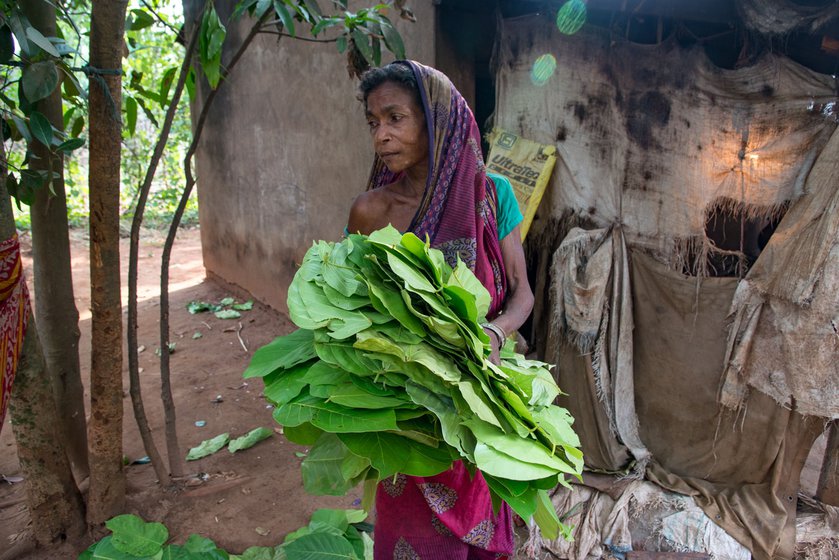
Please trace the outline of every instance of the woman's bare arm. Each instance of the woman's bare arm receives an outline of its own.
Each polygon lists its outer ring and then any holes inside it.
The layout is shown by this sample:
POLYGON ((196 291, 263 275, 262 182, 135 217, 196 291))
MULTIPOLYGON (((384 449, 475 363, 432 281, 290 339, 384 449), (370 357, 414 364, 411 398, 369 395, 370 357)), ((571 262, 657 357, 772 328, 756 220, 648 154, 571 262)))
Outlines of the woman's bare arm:
MULTIPOLYGON (((522 325, 531 313, 534 301, 534 297, 527 277, 526 264, 521 238, 520 226, 518 226, 500 241, 503 261, 506 269, 507 287, 507 296, 501 314, 495 318, 492 322, 507 334, 513 333, 522 325)), ((493 347, 492 359, 497 362, 497 338, 492 332, 488 331, 493 347)))

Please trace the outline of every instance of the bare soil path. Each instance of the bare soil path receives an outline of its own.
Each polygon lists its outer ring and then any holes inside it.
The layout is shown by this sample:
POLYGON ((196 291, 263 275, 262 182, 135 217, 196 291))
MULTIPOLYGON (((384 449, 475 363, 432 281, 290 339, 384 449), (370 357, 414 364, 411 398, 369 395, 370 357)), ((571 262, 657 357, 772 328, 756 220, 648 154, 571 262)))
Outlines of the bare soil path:
MULTIPOLYGON (((172 257, 170 276, 170 321, 175 350, 171 357, 172 382, 178 416, 177 421, 183 453, 203 440, 228 431, 233 438, 259 426, 276 428, 269 406, 261 396, 261 381, 245 382, 241 376, 255 350, 293 327, 286 317, 258 302, 238 320, 221 320, 209 313, 190 315, 185 306, 192 300, 215 302, 229 296, 243 302, 242 292, 204 279, 199 229, 181 230, 172 257)), ((304 492, 300 476, 301 448, 276 435, 250 449, 233 454, 224 449, 215 455, 187 464, 188 472, 202 473, 203 480, 176 492, 161 489, 150 464, 129 464, 125 469, 128 485, 127 511, 167 525, 174 542, 182 542, 193 532, 210 538, 229 552, 239 553, 249 546, 271 546, 280 543, 285 534, 306 524, 316 507, 357 507, 358 493, 339 498, 313 498, 304 492)), ((139 332, 141 379, 146 411, 161 454, 165 452, 157 350, 159 337, 159 271, 163 237, 159 232, 145 232, 141 243, 139 281, 139 332)), ((83 231, 72 234, 73 275, 82 336, 80 346, 83 379, 87 382, 90 363, 90 298, 88 244, 83 231)), ((26 536, 29 519, 24 501, 26 481, 9 484, 0 479, 0 560, 26 536)), ((128 396, 127 364, 124 379, 124 452, 128 464, 145 456, 128 396)), ((0 474, 12 480, 20 475, 12 429, 8 422, 0 434, 0 474)), ((69 546, 14 555, 22 560, 75 559, 78 552, 69 546)), ((128 239, 122 242, 123 298, 127 296, 128 239)), ((24 266, 31 271, 31 255, 24 240, 24 266)))

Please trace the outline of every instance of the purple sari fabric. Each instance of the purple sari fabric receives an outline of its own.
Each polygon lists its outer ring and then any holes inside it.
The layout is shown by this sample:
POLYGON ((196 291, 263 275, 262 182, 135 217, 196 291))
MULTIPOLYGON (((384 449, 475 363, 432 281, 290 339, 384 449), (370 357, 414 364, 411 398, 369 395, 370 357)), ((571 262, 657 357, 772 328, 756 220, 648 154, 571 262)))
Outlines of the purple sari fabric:
MULTIPOLYGON (((458 258, 468 265, 493 297, 488 318, 496 316, 501 309, 506 289, 506 279, 498 236, 496 216, 497 198, 492 181, 487 178, 480 146, 480 134, 473 115, 464 99, 446 76, 435 69, 410 61, 404 61, 413 71, 419 85, 429 133, 429 174, 423 198, 409 228, 422 239, 428 238, 432 246, 442 250, 450 265, 455 266, 458 258)), ((376 560, 479 560, 510 556, 513 552, 512 518, 509 507, 503 503, 498 513, 494 513, 488 488, 480 471, 472 474, 460 460, 450 470, 432 477, 415 477, 399 475, 380 484, 377 492, 374 556, 376 560)), ((394 182, 397 178, 376 156, 367 189, 378 188, 394 182)))

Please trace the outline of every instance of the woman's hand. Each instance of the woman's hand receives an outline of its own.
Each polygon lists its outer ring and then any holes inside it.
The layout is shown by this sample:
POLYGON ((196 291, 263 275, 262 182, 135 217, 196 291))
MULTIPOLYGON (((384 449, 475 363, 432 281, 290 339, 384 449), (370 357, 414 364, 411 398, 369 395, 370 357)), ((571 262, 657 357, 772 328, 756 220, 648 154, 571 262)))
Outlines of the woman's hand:
POLYGON ((493 331, 483 326, 484 331, 488 336, 490 340, 491 352, 489 359, 494 365, 499 365, 500 361, 500 341, 497 334, 493 331))

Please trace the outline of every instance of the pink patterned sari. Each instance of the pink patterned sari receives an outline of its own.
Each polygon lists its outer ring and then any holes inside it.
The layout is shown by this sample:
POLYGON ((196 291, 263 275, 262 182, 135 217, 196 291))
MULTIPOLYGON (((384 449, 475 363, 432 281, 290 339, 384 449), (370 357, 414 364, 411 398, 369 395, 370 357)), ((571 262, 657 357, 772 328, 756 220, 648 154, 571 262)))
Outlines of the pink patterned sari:
MULTIPOLYGON (((449 264, 455 266, 458 257, 470 267, 492 296, 489 319, 500 312, 506 290, 506 279, 498 236, 496 216, 497 198, 492 181, 487 178, 480 146, 480 134, 472 113, 464 99, 446 76, 435 69, 407 60, 419 84, 429 135, 429 177, 422 200, 409 228, 422 239, 428 236, 432 245, 443 251, 449 264)), ((513 555, 512 519, 509 507, 504 503, 497 515, 493 511, 488 487, 480 472, 471 475, 462 462, 458 460, 450 470, 435 476, 423 478, 399 475, 380 484, 376 496, 375 560, 429 560, 488 559, 513 555)), ((376 156, 367 189, 377 188, 393 183, 396 177, 376 156)))
POLYGON ((23 274, 18 236, 14 234, 10 239, 0 242, 0 430, 2 428, 22 347, 30 308, 27 288, 23 274))

